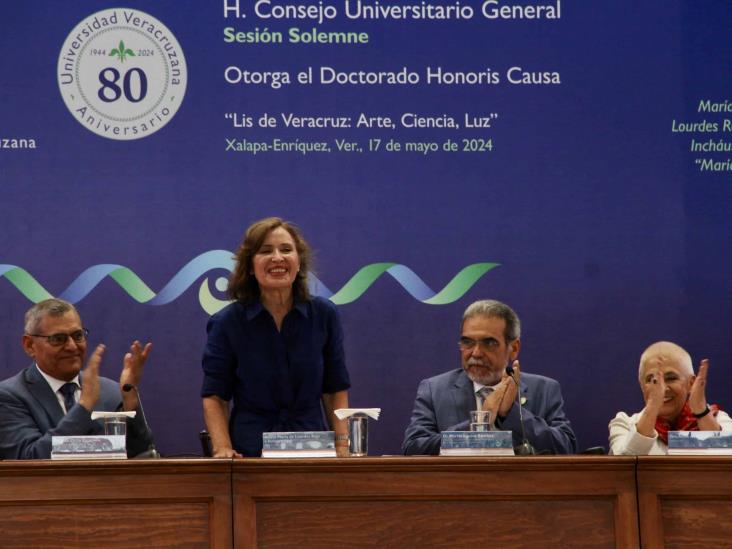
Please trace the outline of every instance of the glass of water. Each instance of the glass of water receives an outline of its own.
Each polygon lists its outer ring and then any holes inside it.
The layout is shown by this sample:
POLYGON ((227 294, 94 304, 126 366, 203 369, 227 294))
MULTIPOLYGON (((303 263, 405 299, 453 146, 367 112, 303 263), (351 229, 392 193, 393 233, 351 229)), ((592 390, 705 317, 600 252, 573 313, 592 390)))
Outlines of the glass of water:
POLYGON ((491 421, 492 419, 490 411, 477 410, 479 411, 471 411, 471 415, 470 428, 471 431, 491 431, 491 421))

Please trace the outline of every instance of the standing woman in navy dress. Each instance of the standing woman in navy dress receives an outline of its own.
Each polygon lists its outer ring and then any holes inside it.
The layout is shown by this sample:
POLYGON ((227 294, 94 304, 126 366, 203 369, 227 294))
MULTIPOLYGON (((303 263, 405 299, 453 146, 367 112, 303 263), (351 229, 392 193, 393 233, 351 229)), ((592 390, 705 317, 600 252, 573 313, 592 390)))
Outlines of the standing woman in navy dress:
POLYGON ((275 217, 262 220, 249 227, 236 254, 236 266, 229 281, 228 294, 235 301, 210 318, 207 327, 208 336, 202 362, 204 374, 202 393, 205 422, 211 437, 214 457, 261 456, 263 432, 335 430, 338 455, 347 455, 347 424, 334 416, 334 409, 347 407, 350 383, 344 357, 342 328, 335 305, 326 299, 310 296, 307 278, 311 262, 311 250, 296 226, 275 217))

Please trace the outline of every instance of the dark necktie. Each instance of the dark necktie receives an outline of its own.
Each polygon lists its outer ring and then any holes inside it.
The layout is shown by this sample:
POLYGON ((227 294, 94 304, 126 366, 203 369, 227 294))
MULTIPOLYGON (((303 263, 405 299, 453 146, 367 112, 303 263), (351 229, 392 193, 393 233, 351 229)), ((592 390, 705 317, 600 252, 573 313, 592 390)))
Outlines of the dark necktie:
POLYGON ((77 385, 74 383, 66 383, 58 390, 64 398, 64 404, 67 414, 75 403, 74 395, 77 388, 77 385))

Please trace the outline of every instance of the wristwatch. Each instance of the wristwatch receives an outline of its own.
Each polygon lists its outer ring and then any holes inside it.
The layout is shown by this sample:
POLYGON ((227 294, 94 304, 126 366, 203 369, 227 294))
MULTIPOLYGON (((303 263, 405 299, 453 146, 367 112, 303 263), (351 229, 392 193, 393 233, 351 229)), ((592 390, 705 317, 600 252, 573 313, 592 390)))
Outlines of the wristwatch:
POLYGON ((707 403, 705 410, 702 412, 697 414, 692 411, 692 415, 697 419, 700 419, 704 417, 710 413, 711 409, 709 405, 707 403))

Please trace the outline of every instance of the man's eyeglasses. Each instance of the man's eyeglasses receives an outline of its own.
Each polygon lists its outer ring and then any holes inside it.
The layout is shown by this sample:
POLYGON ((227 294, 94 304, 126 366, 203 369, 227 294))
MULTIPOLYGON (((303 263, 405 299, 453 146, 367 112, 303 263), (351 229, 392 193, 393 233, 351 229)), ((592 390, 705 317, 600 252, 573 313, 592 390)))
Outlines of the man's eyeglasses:
POLYGON ((26 334, 32 337, 36 337, 45 338, 50 345, 59 347, 67 344, 69 337, 77 344, 85 341, 89 333, 88 329, 84 328, 70 333, 58 333, 49 335, 33 334, 26 334))
POLYGON ((474 349, 476 345, 480 345, 483 349, 490 350, 496 349, 500 346, 500 342, 494 338, 490 337, 477 340, 470 338, 465 337, 461 337, 458 342, 459 348, 462 350, 466 351, 474 349))

